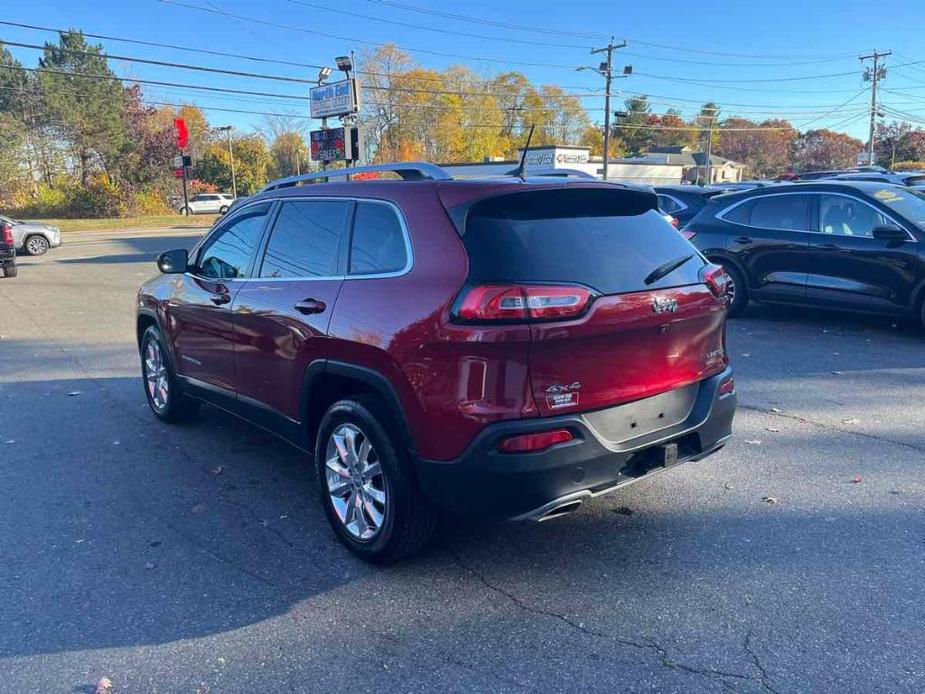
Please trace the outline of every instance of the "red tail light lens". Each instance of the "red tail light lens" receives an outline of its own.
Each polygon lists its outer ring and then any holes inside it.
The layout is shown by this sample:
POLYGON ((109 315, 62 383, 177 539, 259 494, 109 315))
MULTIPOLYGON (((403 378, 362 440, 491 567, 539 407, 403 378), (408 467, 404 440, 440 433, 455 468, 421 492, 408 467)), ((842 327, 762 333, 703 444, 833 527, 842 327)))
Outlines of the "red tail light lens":
POLYGON ((2 224, 0 227, 0 236, 2 236, 3 243, 8 246, 12 247, 14 243, 12 232, 12 227, 8 224, 2 224))
POLYGON ((563 443, 573 440, 573 436, 568 430, 561 429, 541 433, 520 435, 503 439, 498 446, 498 450, 505 453, 512 453, 535 452, 543 450, 556 444, 563 443))
POLYGON ((704 267, 701 271, 701 281, 706 284, 715 297, 725 296, 727 289, 728 279, 724 269, 720 266, 711 264, 704 267))
POLYGON ((487 284, 473 286, 464 290, 458 300, 454 315, 457 320, 472 322, 519 322, 533 320, 557 320, 574 318, 584 314, 594 295, 592 291, 582 286, 536 285, 503 285, 487 284))
POLYGON ((732 394, 735 390, 735 383, 733 378, 731 376, 720 383, 719 389, 719 394, 722 395, 732 394))

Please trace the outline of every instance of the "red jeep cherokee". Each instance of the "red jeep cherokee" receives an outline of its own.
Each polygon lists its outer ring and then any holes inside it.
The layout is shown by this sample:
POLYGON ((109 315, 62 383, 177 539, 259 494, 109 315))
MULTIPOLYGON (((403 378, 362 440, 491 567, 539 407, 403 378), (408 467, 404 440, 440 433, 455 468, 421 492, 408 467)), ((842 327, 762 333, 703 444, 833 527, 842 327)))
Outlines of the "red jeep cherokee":
POLYGON ((429 163, 357 168, 353 172, 392 171, 404 180, 367 180, 298 185, 319 175, 282 179, 236 207, 191 250, 168 251, 157 260, 162 275, 142 285, 137 302, 137 333, 148 402, 157 416, 170 422, 189 418, 205 400, 276 433, 312 454, 323 506, 338 537, 353 551, 370 561, 390 561, 418 550, 432 535, 439 511, 498 518, 544 519, 572 511, 586 499, 683 461, 700 459, 727 443, 737 399, 725 348, 725 276, 661 217, 652 190, 562 176, 460 181, 429 163))

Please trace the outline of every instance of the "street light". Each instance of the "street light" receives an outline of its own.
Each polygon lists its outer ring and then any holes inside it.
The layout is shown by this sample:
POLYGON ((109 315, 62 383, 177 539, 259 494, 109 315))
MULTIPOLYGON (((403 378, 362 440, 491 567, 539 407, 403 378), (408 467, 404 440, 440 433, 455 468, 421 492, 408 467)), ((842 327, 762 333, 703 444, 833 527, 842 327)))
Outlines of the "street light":
POLYGON ((353 62, 351 56, 339 56, 335 58, 335 62, 338 70, 342 71, 346 73, 349 78, 349 73, 353 68, 353 62))
POLYGON ((232 142, 232 137, 231 133, 233 128, 234 127, 229 125, 218 127, 213 129, 222 132, 227 132, 227 137, 229 152, 232 181, 233 197, 237 199, 236 182, 234 162, 232 142))
POLYGON ((325 66, 320 69, 318 74, 317 83, 320 87, 328 78, 332 72, 332 68, 325 66))

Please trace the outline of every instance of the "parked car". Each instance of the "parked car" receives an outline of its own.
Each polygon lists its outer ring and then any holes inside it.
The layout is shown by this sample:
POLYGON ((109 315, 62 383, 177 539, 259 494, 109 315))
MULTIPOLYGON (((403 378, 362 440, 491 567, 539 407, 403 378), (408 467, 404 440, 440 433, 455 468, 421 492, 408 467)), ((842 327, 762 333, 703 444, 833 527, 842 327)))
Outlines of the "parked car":
POLYGON ((788 180, 799 180, 804 181, 831 178, 847 174, 858 173, 888 173, 888 170, 879 166, 862 166, 844 169, 803 172, 796 174, 784 174, 780 178, 788 180))
MULTIPOLYGON (((410 180, 345 181, 293 187, 274 182, 224 218, 191 250, 168 251, 157 260, 162 274, 141 286, 137 299, 137 334, 148 406, 159 419, 176 422, 192 417, 201 401, 215 403, 313 453, 322 506, 337 535, 348 548, 369 561, 391 561, 419 550, 433 533, 439 510, 479 517, 547 519, 575 510, 586 499, 681 462, 703 458, 728 442, 736 402, 733 375, 725 349, 725 275, 661 218, 652 190, 590 180, 506 177, 492 180, 455 180, 434 164, 403 164, 332 171, 329 175, 393 171, 410 180)), ((306 174, 299 181, 316 180, 325 174, 306 174)))
POLYGON ((16 220, 0 215, 0 224, 8 224, 11 228, 15 246, 18 250, 23 251, 29 255, 37 256, 45 253, 51 248, 59 247, 62 242, 60 228, 35 222, 16 220))
POLYGON ((16 249, 11 225, 5 222, 0 222, 0 277, 15 277, 17 273, 16 260, 16 249))
POLYGON ((685 228, 685 233, 710 261, 724 266, 730 278, 731 314, 742 311, 750 299, 808 305, 916 318, 925 322, 923 303, 925 293, 925 194, 891 184, 826 180, 792 184, 715 197, 685 228))
POLYGON ((181 204, 179 208, 179 213, 184 215, 197 214, 219 214, 224 215, 230 208, 236 199, 232 195, 224 194, 198 194, 191 197, 186 205, 181 204))
POLYGON ((677 221, 677 225, 680 229, 695 216, 711 197, 723 193, 722 189, 706 186, 684 185, 661 185, 653 187, 657 196, 659 209, 664 213, 673 216, 677 221))

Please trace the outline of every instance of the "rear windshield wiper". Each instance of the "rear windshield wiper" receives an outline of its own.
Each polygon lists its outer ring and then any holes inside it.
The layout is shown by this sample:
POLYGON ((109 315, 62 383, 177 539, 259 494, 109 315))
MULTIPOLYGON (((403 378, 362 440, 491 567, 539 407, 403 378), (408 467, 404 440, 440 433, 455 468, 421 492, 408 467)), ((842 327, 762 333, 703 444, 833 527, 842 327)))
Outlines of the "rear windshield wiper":
POLYGON ((644 285, 651 285, 669 274, 680 267, 695 256, 693 254, 689 254, 665 263, 651 272, 644 280, 644 285))

